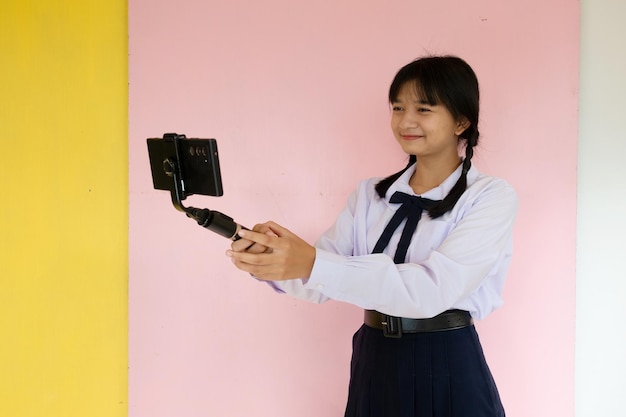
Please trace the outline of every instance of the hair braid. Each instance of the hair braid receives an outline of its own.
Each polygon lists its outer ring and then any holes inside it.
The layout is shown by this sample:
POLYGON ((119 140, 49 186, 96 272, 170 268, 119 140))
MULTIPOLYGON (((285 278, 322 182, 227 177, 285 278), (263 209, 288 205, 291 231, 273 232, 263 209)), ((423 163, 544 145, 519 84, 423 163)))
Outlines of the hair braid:
POLYGON ((471 167, 471 160, 473 156, 473 148, 477 145, 479 133, 477 129, 472 126, 469 129, 468 135, 465 139, 465 157, 462 164, 462 171, 459 178, 446 197, 439 203, 432 206, 428 211, 431 218, 438 218, 453 208, 467 188, 467 175, 471 167))
POLYGON ((473 156, 473 145, 470 144, 470 140, 468 142, 465 149, 465 157, 463 161, 463 165, 462 172, 463 175, 467 175, 467 174, 471 167, 471 159, 473 156))

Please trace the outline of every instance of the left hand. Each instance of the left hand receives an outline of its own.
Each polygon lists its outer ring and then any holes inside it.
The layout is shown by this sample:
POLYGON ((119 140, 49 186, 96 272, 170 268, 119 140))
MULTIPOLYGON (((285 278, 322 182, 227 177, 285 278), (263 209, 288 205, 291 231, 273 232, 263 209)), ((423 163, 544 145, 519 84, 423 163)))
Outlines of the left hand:
POLYGON ((255 253, 243 251, 230 250, 226 252, 236 267, 243 271, 247 272, 262 280, 279 281, 300 278, 308 278, 312 270, 316 254, 315 248, 287 229, 273 222, 268 222, 254 227, 254 231, 243 230, 238 233, 243 239, 256 243, 268 249, 261 253, 255 253))

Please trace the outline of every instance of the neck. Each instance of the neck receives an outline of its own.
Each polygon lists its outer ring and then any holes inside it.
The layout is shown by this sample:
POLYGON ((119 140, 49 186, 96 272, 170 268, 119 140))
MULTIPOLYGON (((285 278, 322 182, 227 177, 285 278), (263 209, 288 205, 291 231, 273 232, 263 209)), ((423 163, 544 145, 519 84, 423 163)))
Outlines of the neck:
POLYGON ((437 187, 456 170, 461 163, 460 159, 457 154, 455 157, 447 158, 444 162, 440 159, 435 161, 427 158, 419 158, 416 165, 416 169, 409 181, 409 184, 416 194, 422 194, 432 189, 437 187))

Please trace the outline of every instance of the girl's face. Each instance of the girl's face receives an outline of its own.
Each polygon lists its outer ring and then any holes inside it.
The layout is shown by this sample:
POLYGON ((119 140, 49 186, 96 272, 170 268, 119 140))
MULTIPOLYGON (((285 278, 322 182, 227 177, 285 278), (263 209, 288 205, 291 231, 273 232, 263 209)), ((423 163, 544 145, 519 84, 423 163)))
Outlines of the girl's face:
POLYGON ((417 95, 415 85, 410 82, 401 87, 396 101, 392 102, 392 108, 391 127, 395 137, 405 153, 424 158, 455 158, 458 162, 458 137, 469 125, 466 119, 459 121, 455 120, 447 108, 442 105, 431 105, 417 95))

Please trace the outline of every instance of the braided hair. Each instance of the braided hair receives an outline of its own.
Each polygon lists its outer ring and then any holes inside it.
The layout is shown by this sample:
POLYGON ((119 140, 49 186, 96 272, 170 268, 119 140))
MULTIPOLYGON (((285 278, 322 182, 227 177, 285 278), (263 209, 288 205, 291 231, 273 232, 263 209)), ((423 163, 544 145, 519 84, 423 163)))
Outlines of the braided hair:
MULTIPOLYGON (((389 92, 389 103, 397 102, 397 97, 402 87, 407 84, 414 84, 419 96, 432 105, 440 104, 446 107, 456 121, 464 117, 469 123, 469 127, 463 131, 459 137, 459 144, 463 144, 465 148, 465 156, 463 163, 461 176, 445 198, 427 210, 431 218, 437 218, 451 210, 467 188, 467 174, 470 168, 475 146, 478 144, 479 132, 477 127, 479 112, 479 93, 477 77, 471 67, 463 60, 454 56, 428 56, 414 61, 406 65, 399 70, 391 84, 389 92)), ((391 185, 411 166, 417 161, 416 155, 410 155, 408 163, 402 170, 383 179, 375 187, 378 195, 383 198, 391 185)))

